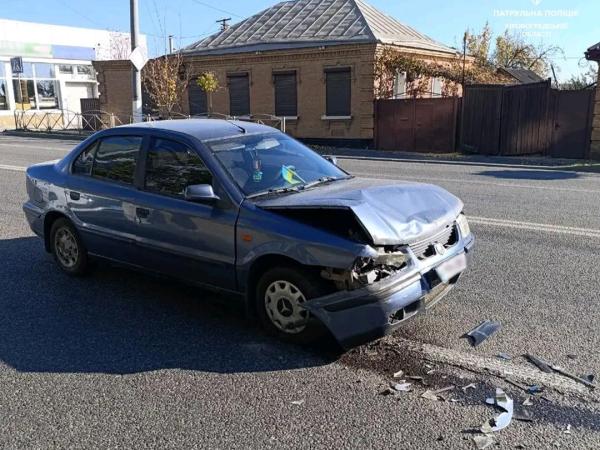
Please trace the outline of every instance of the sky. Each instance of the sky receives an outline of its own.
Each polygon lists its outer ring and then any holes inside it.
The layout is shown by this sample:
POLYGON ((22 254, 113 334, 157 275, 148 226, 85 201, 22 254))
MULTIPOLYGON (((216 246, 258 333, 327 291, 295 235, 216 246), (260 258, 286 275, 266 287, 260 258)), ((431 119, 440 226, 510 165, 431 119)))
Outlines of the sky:
MULTIPOLYGON (((392 0, 365 0, 373 6, 427 35, 452 47, 460 47, 464 30, 479 31, 487 21, 491 26, 495 34, 502 34, 506 28, 517 29, 526 34, 528 40, 535 44, 558 45, 564 50, 564 55, 553 57, 559 81, 564 81, 572 75, 588 71, 583 55, 587 48, 600 41, 600 0, 432 0, 424 1, 392 0)), ((226 17, 232 17, 232 24, 275 4, 277 0, 139 0, 141 31, 147 35, 151 57, 165 52, 167 34, 174 34, 176 47, 188 45, 219 29, 216 20, 226 17)), ((129 31, 129 0, 0 0, 0 18, 122 31, 129 31)))

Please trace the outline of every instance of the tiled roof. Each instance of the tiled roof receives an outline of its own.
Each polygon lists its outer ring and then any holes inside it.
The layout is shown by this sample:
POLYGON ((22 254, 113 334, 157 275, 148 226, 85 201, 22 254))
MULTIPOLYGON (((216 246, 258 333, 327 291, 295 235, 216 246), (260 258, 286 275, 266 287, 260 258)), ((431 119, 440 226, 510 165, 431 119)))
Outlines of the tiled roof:
POLYGON ((183 53, 200 54, 249 52, 276 49, 283 49, 354 43, 388 43, 410 48, 429 50, 455 54, 456 51, 403 24, 360 0, 293 0, 282 2, 234 25, 228 29, 214 34, 183 49, 183 53))

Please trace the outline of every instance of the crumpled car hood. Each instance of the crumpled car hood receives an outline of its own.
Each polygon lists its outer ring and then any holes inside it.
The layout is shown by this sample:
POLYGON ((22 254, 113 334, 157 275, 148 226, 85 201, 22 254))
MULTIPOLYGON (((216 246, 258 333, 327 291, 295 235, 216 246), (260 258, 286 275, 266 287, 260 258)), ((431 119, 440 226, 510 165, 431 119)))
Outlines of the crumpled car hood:
POLYGON ((387 245, 410 244, 421 241, 435 234, 443 227, 455 220, 463 208, 463 203, 456 197, 438 186, 419 183, 359 178, 343 180, 297 193, 285 195, 274 198, 255 201, 256 205, 264 209, 282 210, 286 209, 319 208, 327 209, 350 208, 371 238, 373 245, 387 245))

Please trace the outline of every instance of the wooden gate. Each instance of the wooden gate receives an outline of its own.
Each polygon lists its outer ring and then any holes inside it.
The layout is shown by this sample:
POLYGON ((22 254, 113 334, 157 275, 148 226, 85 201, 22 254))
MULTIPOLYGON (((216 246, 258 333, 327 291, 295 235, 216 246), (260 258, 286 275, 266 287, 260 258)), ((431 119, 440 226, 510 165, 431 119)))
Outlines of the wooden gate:
POLYGON ((502 85, 473 85, 465 86, 460 136, 461 149, 468 152, 492 155, 522 155, 542 153, 549 147, 551 134, 549 132, 551 104, 551 88, 549 80, 545 82, 506 86, 502 85))
POLYGON ((553 123, 551 157, 574 158, 586 158, 589 153, 591 138, 593 111, 593 103, 595 90, 591 89, 577 90, 553 91, 554 109, 554 119, 553 123))
POLYGON ((460 106, 460 99, 452 98, 415 99, 399 100, 376 100, 375 105, 375 136, 376 148, 384 150, 398 150, 420 152, 450 152, 455 150, 457 117, 460 106))
POLYGON ((536 154, 568 158, 586 158, 589 152, 593 98, 593 92, 589 90, 577 91, 561 91, 553 90, 549 81, 519 85, 473 85, 465 87, 461 120, 460 139, 460 148, 467 152, 492 155, 529 155, 536 154))

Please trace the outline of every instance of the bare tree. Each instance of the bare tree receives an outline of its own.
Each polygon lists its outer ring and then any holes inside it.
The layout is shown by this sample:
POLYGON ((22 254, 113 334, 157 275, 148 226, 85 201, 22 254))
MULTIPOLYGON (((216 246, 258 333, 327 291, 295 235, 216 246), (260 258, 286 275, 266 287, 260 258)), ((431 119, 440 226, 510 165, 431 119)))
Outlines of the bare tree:
POLYGON ((189 82, 189 72, 183 61, 181 54, 177 53, 172 55, 165 55, 149 61, 142 71, 142 76, 143 86, 150 99, 153 106, 157 108, 161 118, 169 118, 173 116, 173 113, 182 111, 183 97, 189 82))

